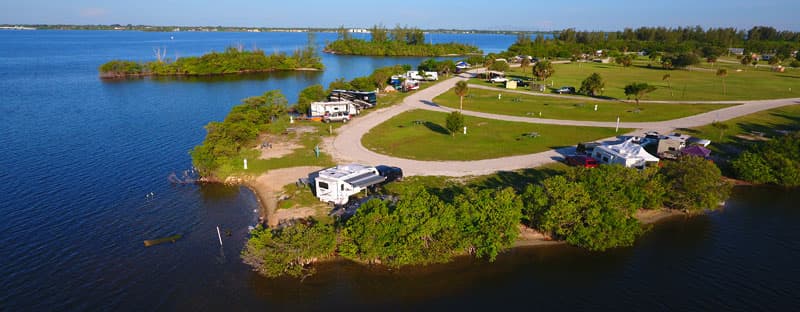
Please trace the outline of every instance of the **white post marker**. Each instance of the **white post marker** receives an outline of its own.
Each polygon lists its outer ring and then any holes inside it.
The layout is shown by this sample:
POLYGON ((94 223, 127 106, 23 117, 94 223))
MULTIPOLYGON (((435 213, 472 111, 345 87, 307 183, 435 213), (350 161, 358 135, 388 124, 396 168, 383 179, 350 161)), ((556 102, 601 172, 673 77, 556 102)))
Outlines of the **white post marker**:
POLYGON ((223 246, 221 238, 221 235, 220 230, 218 225, 216 228, 218 233, 218 237, 220 245, 221 246, 223 246))
POLYGON ((618 115, 616 123, 615 133, 618 132, 620 120, 620 118, 618 115))
POLYGON ((499 92, 498 96, 498 100, 502 99, 501 98, 502 93, 501 95, 499 92))
POLYGON ((248 169, 248 165, 246 157, 243 161, 244 165, 243 166, 244 170, 247 170, 248 169))
POLYGON ((294 123, 293 118, 294 117, 290 115, 290 124, 293 124, 294 123))
POLYGON ((463 134, 466 135, 467 133, 467 128, 465 125, 463 129, 463 134))
POLYGON ((597 111, 598 110, 598 106, 596 103, 594 106, 594 111, 597 111))

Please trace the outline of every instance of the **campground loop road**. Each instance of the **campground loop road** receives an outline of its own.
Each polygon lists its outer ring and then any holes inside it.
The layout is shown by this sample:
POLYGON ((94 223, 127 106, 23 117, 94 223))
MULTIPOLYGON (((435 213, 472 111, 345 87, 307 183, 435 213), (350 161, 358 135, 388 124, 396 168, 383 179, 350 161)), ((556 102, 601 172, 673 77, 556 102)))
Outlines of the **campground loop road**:
MULTIPOLYGON (((337 135, 325 142, 326 149, 338 163, 358 163, 372 165, 385 164, 402 168, 406 176, 422 175, 427 176, 449 176, 453 177, 490 174, 499 171, 508 171, 534 167, 561 160, 563 156, 574 152, 574 147, 551 150, 539 153, 473 161, 423 161, 400 158, 377 153, 367 149, 361 142, 363 136, 372 128, 401 113, 415 109, 420 109, 443 112, 450 112, 456 109, 435 105, 433 98, 450 90, 458 81, 470 78, 474 74, 462 74, 407 96, 402 103, 387 108, 383 108, 352 120, 337 130, 337 135)), ((696 102, 692 103, 715 103, 719 104, 736 103, 740 105, 725 108, 692 116, 667 121, 653 122, 621 122, 618 127, 641 129, 634 132, 639 134, 643 130, 653 130, 666 133, 678 128, 685 128, 701 126, 717 121, 723 121, 765 110, 800 103, 800 98, 748 101, 696 102)), ((544 119, 483 113, 465 110, 462 114, 477 117, 507 121, 544 124, 600 127, 616 127, 616 121, 605 122, 544 119)), ((618 138, 608 138, 601 141, 616 141, 618 138)), ((488 88, 470 84, 471 88, 488 88)), ((581 97, 582 101, 589 99, 581 97)))

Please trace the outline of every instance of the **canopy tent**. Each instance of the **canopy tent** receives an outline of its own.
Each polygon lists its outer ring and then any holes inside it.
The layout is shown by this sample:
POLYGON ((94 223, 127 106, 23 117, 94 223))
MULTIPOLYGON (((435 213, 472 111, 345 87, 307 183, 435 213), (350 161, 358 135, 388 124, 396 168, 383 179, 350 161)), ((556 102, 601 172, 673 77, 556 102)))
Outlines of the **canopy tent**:
POLYGON ((640 145, 633 142, 633 139, 629 139, 620 144, 599 146, 594 149, 592 157, 605 164, 620 164, 626 167, 643 167, 646 163, 653 162, 657 163, 660 159, 657 157, 650 154, 640 145))
POLYGON ((688 155, 697 156, 705 158, 709 158, 710 154, 711 154, 711 150, 699 145, 692 145, 681 150, 682 155, 688 155))

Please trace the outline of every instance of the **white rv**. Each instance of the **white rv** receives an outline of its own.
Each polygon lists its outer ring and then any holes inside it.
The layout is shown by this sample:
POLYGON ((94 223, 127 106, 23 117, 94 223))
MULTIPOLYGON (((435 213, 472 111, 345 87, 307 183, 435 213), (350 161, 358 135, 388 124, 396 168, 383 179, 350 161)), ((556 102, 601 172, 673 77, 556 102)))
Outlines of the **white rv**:
POLYGON ((438 79, 438 72, 434 71, 424 71, 423 74, 425 78, 425 80, 432 81, 437 81, 438 79))
POLYGON ((345 101, 325 102, 312 102, 310 105, 310 117, 321 117, 335 113, 339 112, 343 112, 349 115, 358 115, 359 113, 358 109, 353 102, 344 100, 345 101))
POLYGON ((379 171, 374 167, 357 164, 350 164, 348 165, 341 165, 323 170, 316 173, 309 177, 313 182, 315 192, 316 196, 322 201, 339 205, 345 204, 349 201, 349 197, 360 192, 368 187, 385 181, 388 177, 380 175, 379 171))
POLYGON ((407 71, 407 73, 405 75, 406 78, 414 80, 424 80, 424 77, 420 75, 419 71, 407 71))

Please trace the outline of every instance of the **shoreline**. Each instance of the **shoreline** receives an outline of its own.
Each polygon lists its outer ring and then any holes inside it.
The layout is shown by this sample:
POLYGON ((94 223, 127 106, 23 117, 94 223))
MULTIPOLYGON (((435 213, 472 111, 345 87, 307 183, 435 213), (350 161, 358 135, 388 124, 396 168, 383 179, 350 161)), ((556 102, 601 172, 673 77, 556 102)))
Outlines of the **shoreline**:
POLYGON ((118 74, 100 73, 99 77, 104 80, 118 80, 139 78, 156 77, 211 77, 215 76, 238 75, 277 72, 282 71, 286 72, 295 71, 306 71, 311 72, 316 71, 320 72, 325 70, 321 69, 306 67, 299 67, 301 68, 287 69, 250 70, 244 70, 233 72, 220 73, 198 74, 175 73, 169 74, 145 73, 138 73, 130 74, 126 73, 118 74))

